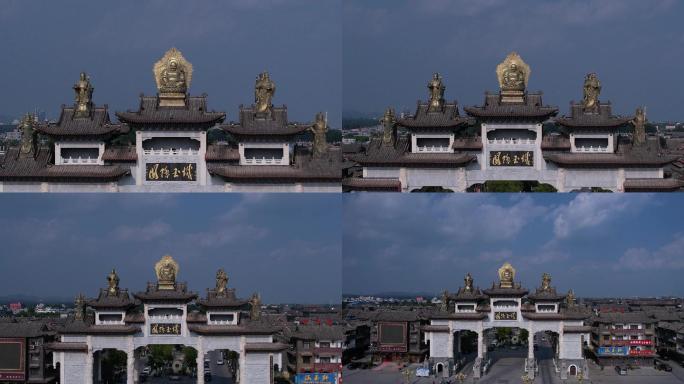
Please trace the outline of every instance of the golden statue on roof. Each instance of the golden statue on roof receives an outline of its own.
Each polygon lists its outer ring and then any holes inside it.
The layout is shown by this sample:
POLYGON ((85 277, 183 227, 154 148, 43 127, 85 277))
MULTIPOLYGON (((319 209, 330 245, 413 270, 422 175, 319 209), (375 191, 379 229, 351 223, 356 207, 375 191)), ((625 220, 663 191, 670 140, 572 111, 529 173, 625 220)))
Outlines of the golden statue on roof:
POLYGON ((216 294, 219 295, 225 295, 226 287, 227 287, 228 279, 227 275, 223 269, 222 268, 217 271, 216 278, 216 294))
POLYGON ((634 126, 633 139, 633 144, 638 146, 646 142, 646 137, 645 127, 646 123, 646 117, 645 108, 639 106, 636 110, 635 117, 629 122, 634 126))
POLYGON ((35 147, 37 142, 36 137, 36 132, 34 128, 37 120, 35 116, 29 113, 27 113, 17 127, 17 128, 21 133, 21 142, 20 153, 23 155, 29 155, 34 153, 35 147))
POLYGON ((175 48, 170 48, 161 59, 154 64, 153 71, 160 98, 160 106, 185 106, 184 98, 191 83, 193 69, 192 65, 185 59, 180 51, 175 48))
POLYGON ((169 255, 164 255, 155 265, 155 271, 157 276, 158 282, 158 289, 163 290, 170 290, 175 289, 176 276, 177 276, 179 270, 178 263, 169 255))
POLYGON ((434 73, 432 78, 428 84, 429 94, 430 98, 428 111, 437 111, 441 109, 444 103, 444 95, 445 87, 442 82, 442 78, 439 73, 434 73))
POLYGON ((542 278, 542 283, 541 288, 543 291, 547 291, 550 290, 551 286, 550 287, 551 282, 551 278, 550 274, 546 273, 543 273, 542 278))
POLYGON ((601 85, 596 73, 590 73, 586 75, 583 88, 583 106, 584 110, 594 111, 598 109, 599 103, 598 97, 599 97, 601 90, 601 85))
POLYGON ((81 72, 78 82, 73 87, 75 94, 75 110, 74 117, 89 117, 92 105, 92 96, 94 89, 90 83, 90 79, 85 72, 81 72))
POLYGON ((84 321, 85 319, 86 310, 85 303, 85 298, 83 294, 79 294, 76 298, 74 304, 75 307, 74 318, 77 321, 84 321))
POLYGON ((114 268, 110 273, 107 278, 108 284, 107 294, 110 296, 117 296, 119 292, 119 278, 114 268))
POLYGON ((313 157, 320 157, 327 152, 327 141, 326 134, 328 130, 327 121, 325 113, 320 112, 316 114, 314 125, 312 125, 310 129, 313 134, 313 143, 312 147, 313 157))
POLYGON ((272 99, 274 95, 276 88, 275 83, 271 80, 268 72, 261 72, 257 77, 255 87, 255 97, 256 113, 262 113, 270 111, 272 107, 272 99))
POLYGON ((258 293, 254 293, 250 299, 249 301, 251 308, 250 312, 250 316, 251 320, 259 320, 261 315, 261 298, 259 294, 258 293))
POLYGON ((380 121, 383 127, 383 134, 382 145, 394 145, 394 128, 396 120, 395 117, 394 108, 388 107, 385 112, 384 116, 380 121))
POLYGON ((510 263, 506 262, 498 269, 499 283, 499 288, 514 288, 513 280, 514 281, 516 271, 515 270, 510 263))
POLYGON ((531 71, 529 67, 516 52, 512 52, 496 67, 496 73, 501 91, 513 91, 522 92, 526 89, 531 71))
POLYGON ((464 279, 464 291, 467 292, 472 292, 473 290, 473 279, 470 273, 467 273, 464 279))

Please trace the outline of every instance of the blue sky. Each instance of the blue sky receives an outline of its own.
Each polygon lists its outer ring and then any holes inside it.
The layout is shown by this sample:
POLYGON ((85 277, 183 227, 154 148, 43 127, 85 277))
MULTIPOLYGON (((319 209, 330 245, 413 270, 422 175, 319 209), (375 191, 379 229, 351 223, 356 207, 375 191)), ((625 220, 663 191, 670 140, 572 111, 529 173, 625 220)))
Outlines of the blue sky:
POLYGON ((155 281, 154 263, 165 254, 171 254, 180 264, 179 280, 188 282, 190 289, 202 294, 215 284, 215 274, 218 268, 224 268, 229 278, 229 286, 236 288, 239 296, 247 297, 254 292, 261 292, 264 303, 339 303, 341 287, 341 198, 333 195, 171 195, 167 194, 151 195, 39 195, 0 195, 0 296, 15 294, 35 295, 41 297, 74 297, 79 291, 91 297, 97 294, 99 287, 106 287, 106 275, 115 267, 120 275, 121 286, 135 292, 143 289, 147 281, 155 281))
POLYGON ((557 288, 564 292, 571 288, 580 296, 684 295, 684 286, 681 277, 684 272, 684 198, 678 194, 536 194, 532 195, 508 194, 466 194, 459 197, 421 194, 401 195, 362 194, 344 197, 343 232, 343 293, 419 292, 437 293, 445 289, 454 291, 463 284, 463 277, 468 271, 472 274, 476 285, 487 288, 496 278, 496 270, 507 260, 518 270, 517 278, 528 290, 539 286, 542 273, 550 273, 557 288))
POLYGON ((532 69, 529 90, 543 90, 545 102, 560 107, 560 114, 567 114, 570 100, 581 100, 583 79, 587 72, 596 72, 603 85, 601 100, 612 101, 616 114, 631 114, 638 105, 645 105, 650 120, 684 120, 681 107, 684 100, 681 95, 684 36, 684 2, 676 0, 416 0, 344 0, 343 40, 344 110, 378 113, 391 104, 399 111, 414 111, 417 99, 426 99, 426 84, 435 70, 444 76, 447 100, 458 100, 461 105, 482 104, 485 90, 499 90, 494 69, 510 51, 517 50, 532 69))
POLYGON ((48 112, 48 116, 55 118, 62 103, 73 103, 73 86, 82 70, 88 72, 95 88, 94 99, 97 104, 107 103, 115 111, 138 107, 140 93, 156 94, 152 65, 173 45, 195 66, 190 93, 197 95, 207 92, 209 108, 227 112, 229 120, 236 120, 239 104, 252 104, 255 77, 260 71, 268 70, 277 86, 274 103, 288 105, 290 118, 296 121, 312 121, 317 111, 327 111, 331 127, 341 126, 341 2, 337 0, 210 0, 200 1, 166 0, 98 2, 83 0, 48 1, 26 0, 0 0, 0 40, 2 44, 0 87, 4 95, 0 109, 0 115, 18 116, 37 107, 48 112))

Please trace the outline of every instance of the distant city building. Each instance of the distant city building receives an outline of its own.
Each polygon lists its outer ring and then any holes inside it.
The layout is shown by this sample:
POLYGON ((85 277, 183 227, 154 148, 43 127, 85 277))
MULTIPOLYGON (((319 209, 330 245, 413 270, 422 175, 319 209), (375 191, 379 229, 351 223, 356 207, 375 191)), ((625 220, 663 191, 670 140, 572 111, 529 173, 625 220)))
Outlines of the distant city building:
POLYGON ((288 352, 287 369, 292 376, 301 373, 327 373, 334 374, 335 379, 339 381, 342 371, 342 358, 346 327, 324 323, 309 325, 296 325, 285 330, 284 337, 289 340, 291 348, 288 352))
POLYGON ((657 320, 651 318, 644 312, 630 312, 628 313, 606 313, 592 318, 593 327, 591 340, 594 352, 600 364, 613 366, 614 365, 634 364, 639 365, 652 365, 656 350, 655 331, 657 320))
POLYGON ((675 191, 684 187, 684 180, 665 178, 663 168, 677 159, 655 138, 648 138, 645 132, 645 111, 639 107, 634 117, 614 116, 611 103, 599 101, 601 86, 596 74, 588 74, 584 83, 584 97, 581 103, 571 102, 569 115, 556 118, 559 108, 543 104, 542 93, 527 92, 527 85, 530 69, 516 53, 511 53, 497 68, 500 92, 486 93, 483 105, 463 108, 468 116, 460 116, 458 104, 445 100, 442 79, 437 73, 428 84, 429 96, 428 101, 419 101, 414 115, 397 118, 393 108, 388 108, 383 119, 383 132, 380 138, 372 138, 368 145, 357 153, 345 153, 345 158, 364 168, 360 173, 346 174, 343 183, 343 191, 426 191, 442 190, 458 192, 482 191, 488 181, 534 181, 549 185, 560 192, 602 189, 616 192, 633 191, 675 191), (551 121, 561 133, 545 133, 543 125, 551 121), (408 135, 398 135, 398 128, 406 128, 408 135), (478 134, 469 133, 469 126, 478 129, 478 134), (632 129, 631 138, 620 133, 632 129))

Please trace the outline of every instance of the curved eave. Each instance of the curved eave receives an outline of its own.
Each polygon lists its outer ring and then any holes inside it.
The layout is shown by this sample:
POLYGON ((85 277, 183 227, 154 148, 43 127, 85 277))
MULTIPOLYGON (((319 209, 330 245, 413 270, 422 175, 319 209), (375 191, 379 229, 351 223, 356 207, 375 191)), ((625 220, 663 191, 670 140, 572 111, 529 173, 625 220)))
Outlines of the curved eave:
POLYGON ((404 156, 394 159, 370 159, 365 156, 350 156, 350 160, 354 161, 364 166, 368 165, 373 166, 385 166, 389 165, 394 166, 404 166, 425 167, 427 168, 434 167, 464 166, 476 159, 476 156, 468 154, 461 154, 461 155, 446 159, 442 158, 426 159, 413 159, 409 156, 404 156))
POLYGON ((401 192, 401 181, 397 179, 385 178, 380 179, 368 178, 344 178, 342 181, 342 186, 349 191, 367 191, 390 192, 401 192))
MULTIPOLYGON (((36 174, 25 174, 5 172, 7 170, 0 170, 0 181, 44 181, 51 182, 60 181, 93 182, 98 183, 117 181, 130 173, 130 169, 123 169, 117 166, 104 166, 107 167, 117 167, 118 169, 106 174, 93 174, 73 172, 65 174, 60 174, 56 172, 49 171, 56 166, 46 168, 43 171, 36 174)), ((73 166, 69 165, 63 167, 78 167, 78 165, 73 166)), ((87 166, 90 167, 104 167, 102 166, 87 166)))
POLYGON ((559 125, 567 128, 576 129, 616 129, 624 126, 629 123, 630 119, 623 118, 619 118, 613 119, 603 122, 579 122, 574 119, 570 118, 559 118, 554 121, 559 125))
POLYGON ((207 169, 210 174, 219 176, 229 181, 242 181, 246 180, 255 181, 279 181, 283 182, 300 181, 315 181, 338 182, 342 180, 341 172, 334 170, 327 174, 323 174, 309 173, 305 170, 292 168, 291 166, 273 166, 267 169, 268 166, 230 165, 212 165, 208 164, 207 169))
POLYGON ((469 121, 466 119, 461 119, 453 120, 442 123, 427 123, 410 119, 402 119, 397 122, 397 126, 404 127, 413 130, 451 130, 456 128, 460 128, 468 126, 469 121))
POLYGON ((198 325, 192 324, 188 324, 188 328, 190 331, 200 335, 211 335, 215 336, 228 335, 271 335, 277 332, 278 328, 252 328, 238 325, 236 326, 198 325))
POLYGON ((135 112, 116 112, 115 114, 119 120, 124 123, 140 125, 147 124, 173 125, 182 124, 209 124, 213 125, 221 123, 225 119, 226 115, 225 113, 215 112, 207 113, 207 115, 200 117, 186 118, 182 116, 179 118, 173 118, 159 119, 141 115, 135 112))
POLYGON ((465 112, 470 116, 480 119, 531 119, 543 121, 557 115, 559 109, 551 108, 542 108, 534 112, 527 112, 519 113, 504 111, 489 111, 480 107, 464 107, 465 112))
POLYGON ((89 327, 71 330, 65 329, 59 332, 60 334, 95 335, 130 335, 135 334, 141 332, 140 327, 131 325, 113 326, 109 325, 105 326, 101 326, 91 325, 89 327))
POLYGON ((587 167, 598 168, 624 167, 639 168, 646 168, 661 167, 675 161, 678 157, 664 157, 649 159, 645 159, 631 158, 623 156, 611 154, 599 154, 595 156, 605 156, 605 158, 593 157, 595 158, 588 158, 583 154, 567 154, 563 155, 555 154, 544 154, 543 157, 547 162, 552 162, 565 168, 583 168, 587 167))

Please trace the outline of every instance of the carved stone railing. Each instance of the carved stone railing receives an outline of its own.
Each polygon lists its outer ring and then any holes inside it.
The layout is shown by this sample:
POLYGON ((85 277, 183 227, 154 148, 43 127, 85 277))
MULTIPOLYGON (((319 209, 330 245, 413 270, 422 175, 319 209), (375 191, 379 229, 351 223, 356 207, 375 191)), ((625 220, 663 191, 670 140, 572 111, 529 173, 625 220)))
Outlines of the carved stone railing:
POLYGON ((261 158, 246 158, 244 159, 244 163, 248 165, 286 165, 287 163, 285 158, 267 158, 263 157, 261 158))
POLYGON ((69 157, 67 158, 62 158, 62 163, 65 164, 98 164, 98 158, 89 158, 91 157, 83 158, 79 157, 75 158, 69 157))
POLYGON ((157 155, 165 156, 188 155, 199 155, 199 150, 189 148, 187 149, 143 149, 143 153, 146 155, 157 155))

